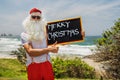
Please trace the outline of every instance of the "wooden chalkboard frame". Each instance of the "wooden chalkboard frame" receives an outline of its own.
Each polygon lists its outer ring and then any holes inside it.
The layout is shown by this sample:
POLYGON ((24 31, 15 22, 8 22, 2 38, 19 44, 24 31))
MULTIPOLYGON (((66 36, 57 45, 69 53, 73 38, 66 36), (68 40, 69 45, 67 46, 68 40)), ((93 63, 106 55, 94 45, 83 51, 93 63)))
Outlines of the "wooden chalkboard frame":
MULTIPOLYGON (((65 42, 57 43, 58 46, 59 44, 62 45, 68 44, 76 42, 83 42, 84 40, 84 38, 81 32, 83 31, 82 24, 82 22, 81 17, 77 17, 75 18, 71 18, 62 20, 58 20, 46 23, 48 24, 52 24, 53 23, 65 21, 69 20, 80 19, 80 25, 79 23, 80 31, 79 32, 81 33, 82 39, 76 40, 65 42)), ((49 46, 53 44, 48 44, 48 35, 47 35, 47 40, 46 38, 47 41, 47 45, 49 46)), ((47 33, 48 34, 48 30, 46 25, 46 35, 47 33)))

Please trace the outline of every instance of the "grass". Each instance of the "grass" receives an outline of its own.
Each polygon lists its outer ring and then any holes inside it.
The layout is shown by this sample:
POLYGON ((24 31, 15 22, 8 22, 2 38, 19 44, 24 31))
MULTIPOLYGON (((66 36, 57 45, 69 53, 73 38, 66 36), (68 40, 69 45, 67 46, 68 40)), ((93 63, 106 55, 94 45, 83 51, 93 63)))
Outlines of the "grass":
MULTIPOLYGON (((99 79, 83 79, 71 78, 65 78, 63 79, 54 79, 57 80, 101 80, 99 79)), ((0 78, 0 80, 26 80, 28 79, 24 79, 14 78, 0 78)))
MULTIPOLYGON (((64 79, 66 78, 62 79, 54 79, 57 80, 101 80, 99 79, 82 79, 70 78, 64 79)), ((26 80, 28 79, 24 79, 12 78, 0 78, 0 80, 26 80)))
MULTIPOLYGON (((0 80, 27 80, 26 68, 25 65, 21 65, 21 63, 16 59, 0 59, 0 80)), ((54 79, 57 80, 97 80, 95 79, 84 79, 70 78, 64 78, 62 79, 54 79)))
POLYGON ((19 79, 22 80, 26 80, 24 79, 28 80, 25 78, 27 78, 26 69, 27 68, 23 65, 21 65, 21 63, 16 59, 0 59, 0 80, 19 80, 19 79), (11 79, 8 78, 13 78, 11 79), (1 77, 2 77, 2 78, 1 79, 1 77), (16 79, 16 78, 17 78, 18 79, 16 79))

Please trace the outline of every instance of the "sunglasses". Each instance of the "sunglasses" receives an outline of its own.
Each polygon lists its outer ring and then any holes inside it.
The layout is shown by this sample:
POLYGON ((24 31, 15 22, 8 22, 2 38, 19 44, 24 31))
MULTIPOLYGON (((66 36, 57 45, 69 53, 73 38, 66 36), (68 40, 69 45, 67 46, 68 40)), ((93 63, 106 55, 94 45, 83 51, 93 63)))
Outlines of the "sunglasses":
POLYGON ((39 19, 42 17, 39 16, 31 16, 32 19, 37 19, 35 18, 39 19))

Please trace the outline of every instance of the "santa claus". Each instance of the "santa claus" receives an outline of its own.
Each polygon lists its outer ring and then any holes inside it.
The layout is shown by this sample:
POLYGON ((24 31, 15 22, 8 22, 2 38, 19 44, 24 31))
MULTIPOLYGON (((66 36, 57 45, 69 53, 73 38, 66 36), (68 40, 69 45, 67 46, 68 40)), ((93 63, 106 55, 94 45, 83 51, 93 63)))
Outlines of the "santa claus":
POLYGON ((42 11, 36 8, 32 8, 29 13, 29 15, 23 22, 23 24, 25 32, 22 32, 21 35, 21 39, 23 46, 26 51, 27 61, 26 63, 28 76, 28 80, 54 80, 54 77, 52 68, 52 64, 51 64, 49 52, 56 53, 58 52, 58 48, 55 43, 50 47, 47 46, 45 31, 46 29, 45 30, 46 25, 46 21, 44 19, 42 15, 42 11))
POLYGON ((25 31, 28 35, 28 39, 31 40, 39 40, 40 41, 44 39, 45 37, 45 29, 44 29, 46 25, 46 22, 44 18, 43 20, 42 12, 36 8, 34 8, 30 11, 30 15, 23 21, 23 24, 25 31))

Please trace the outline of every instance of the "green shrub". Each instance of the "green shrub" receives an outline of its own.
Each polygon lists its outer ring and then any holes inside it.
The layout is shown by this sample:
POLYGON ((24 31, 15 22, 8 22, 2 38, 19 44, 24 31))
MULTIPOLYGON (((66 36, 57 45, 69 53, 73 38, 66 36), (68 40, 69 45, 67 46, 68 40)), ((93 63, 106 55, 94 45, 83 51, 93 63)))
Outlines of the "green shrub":
POLYGON ((22 46, 20 47, 16 50, 11 52, 13 53, 13 54, 17 56, 18 61, 22 63, 23 64, 27 63, 26 62, 26 51, 25 50, 22 46))
POLYGON ((52 59, 53 67, 56 79, 57 78, 58 78, 72 77, 73 79, 73 77, 78 78, 95 78, 95 76, 94 69, 86 64, 85 62, 81 61, 81 59, 76 57, 77 58, 71 59, 65 59, 58 57, 56 58, 54 58, 52 59))

